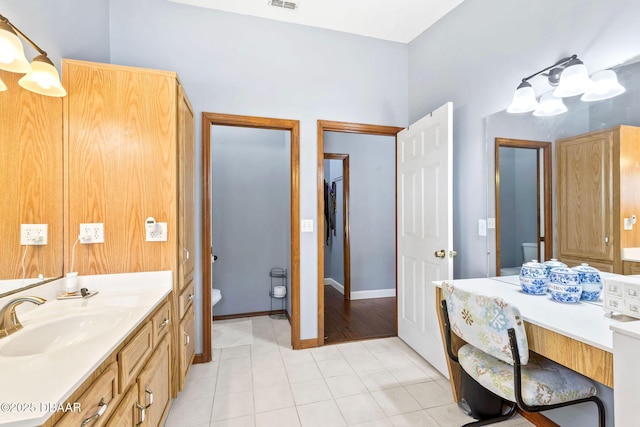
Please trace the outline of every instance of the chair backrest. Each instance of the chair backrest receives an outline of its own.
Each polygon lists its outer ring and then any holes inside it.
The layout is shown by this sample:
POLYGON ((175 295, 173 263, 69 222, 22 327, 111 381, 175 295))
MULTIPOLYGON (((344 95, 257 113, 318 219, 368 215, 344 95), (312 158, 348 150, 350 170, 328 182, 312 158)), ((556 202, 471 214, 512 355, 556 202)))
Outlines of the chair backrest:
POLYGON ((523 320, 517 307, 511 305, 499 297, 492 297, 462 290, 445 281, 442 286, 446 302, 451 330, 462 339, 480 350, 510 364, 514 363, 509 342, 508 329, 512 328, 515 330, 520 358, 520 362, 523 366, 528 363, 529 355, 529 349, 523 320))

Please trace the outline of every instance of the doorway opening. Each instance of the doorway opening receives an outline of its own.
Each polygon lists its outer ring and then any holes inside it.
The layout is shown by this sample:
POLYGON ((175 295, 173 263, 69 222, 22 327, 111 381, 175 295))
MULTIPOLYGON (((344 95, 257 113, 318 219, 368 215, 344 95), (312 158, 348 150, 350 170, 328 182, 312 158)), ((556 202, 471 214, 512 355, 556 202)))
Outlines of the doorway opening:
MULTIPOLYGON (((299 121, 295 120, 278 119, 203 112, 202 117, 202 154, 203 158, 202 177, 202 332, 202 353, 197 356, 197 362, 209 362, 212 357, 211 331, 212 327, 212 264, 214 253, 212 246, 212 164, 211 160, 212 130, 213 126, 220 126, 288 131, 289 136, 290 192, 289 196, 290 208, 290 234, 289 255, 291 270, 289 275, 290 285, 290 311, 287 310, 291 320, 291 342, 293 348, 300 348, 300 322, 299 311, 300 307, 299 294, 300 227, 299 206, 299 121)), ((267 295, 269 271, 265 271, 265 295, 267 295)), ((243 197, 243 194, 236 194, 237 197, 243 197)), ((259 211, 260 206, 254 208, 259 211)), ((242 174, 241 170, 237 173, 242 174)))
POLYGON ((551 142, 496 138, 495 143, 496 256, 496 276, 517 275, 522 264, 536 258, 541 261, 551 259, 553 251, 551 185, 551 142))
MULTIPOLYGON (((396 242, 395 236, 396 224, 396 194, 395 161, 397 148, 396 135, 403 128, 328 121, 318 121, 318 331, 317 346, 346 341, 384 336, 393 336, 397 334, 397 308, 395 295, 397 291, 396 242), (355 157, 332 145, 332 136, 338 139, 347 134, 359 134, 373 137, 394 137, 387 159, 393 162, 386 182, 390 188, 386 195, 391 198, 385 207, 391 217, 391 224, 376 230, 360 220, 354 222, 354 210, 358 205, 354 200, 355 196, 376 199, 376 191, 355 193, 354 186, 355 157), (344 277, 340 276, 344 283, 332 286, 338 280, 327 276, 325 269, 325 251, 328 241, 327 231, 331 231, 330 242, 336 237, 327 223, 331 220, 325 208, 325 181, 330 193, 334 179, 340 178, 325 170, 325 155, 330 162, 333 157, 343 170, 347 158, 348 176, 342 175, 342 180, 335 181, 336 192, 342 182, 343 202, 332 206, 343 205, 342 242, 336 247, 342 247, 344 255, 343 267, 344 277), (354 238, 354 224, 361 228, 368 228, 373 235, 368 242, 369 246, 381 240, 392 247, 385 267, 389 277, 383 285, 371 290, 361 290, 359 283, 374 282, 365 276, 369 271, 361 266, 366 251, 358 249, 357 245, 367 244, 367 240, 354 238), (374 322, 381 318, 387 319, 384 325, 374 322), (325 287, 325 277, 335 280, 326 282, 330 285, 325 287), (384 233, 392 233, 385 239, 384 233)), ((366 152, 374 152, 381 149, 371 140, 366 147, 366 152)), ((369 219, 379 214, 379 209, 371 209, 364 214, 369 219)), ((362 168, 371 173, 380 173, 372 164, 362 168)), ((343 147, 352 148, 355 142, 346 141, 343 147)))

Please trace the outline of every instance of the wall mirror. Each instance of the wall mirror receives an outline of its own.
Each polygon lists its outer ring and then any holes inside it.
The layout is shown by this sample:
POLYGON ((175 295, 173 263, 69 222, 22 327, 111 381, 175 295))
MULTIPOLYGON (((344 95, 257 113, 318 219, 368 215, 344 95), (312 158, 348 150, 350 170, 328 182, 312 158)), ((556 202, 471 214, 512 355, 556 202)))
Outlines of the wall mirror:
POLYGON ((622 65, 614 67, 620 83, 626 88, 626 92, 614 98, 595 102, 581 102, 579 96, 563 99, 569 111, 561 115, 546 117, 535 117, 531 113, 511 114, 501 111, 485 118, 485 139, 488 163, 487 218, 496 218, 496 228, 487 229, 487 269, 489 277, 518 274, 521 263, 535 253, 539 259, 549 259, 555 252, 555 238, 545 235, 545 226, 551 220, 552 227, 547 229, 549 234, 556 237, 555 218, 555 166, 553 160, 545 182, 544 155, 539 149, 528 144, 550 142, 552 159, 555 140, 620 125, 640 126, 640 62, 635 58, 622 65), (545 205, 544 188, 549 184, 550 194, 545 205))
POLYGON ((20 87, 17 82, 23 75, 0 71, 0 77, 8 89, 0 93, 0 180, 2 187, 0 196, 0 298, 30 286, 35 286, 47 280, 63 276, 63 158, 62 99, 35 94, 20 87), (28 236, 32 245, 21 245, 21 224, 47 224, 46 245, 43 236, 39 242, 28 236))

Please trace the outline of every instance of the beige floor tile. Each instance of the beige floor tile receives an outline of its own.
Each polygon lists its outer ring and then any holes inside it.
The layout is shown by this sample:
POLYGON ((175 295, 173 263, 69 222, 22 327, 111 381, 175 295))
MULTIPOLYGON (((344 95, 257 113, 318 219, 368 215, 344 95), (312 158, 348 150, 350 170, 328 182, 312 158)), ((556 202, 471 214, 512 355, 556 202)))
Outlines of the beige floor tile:
POLYGON ((384 412, 369 393, 365 393, 336 399, 336 403, 340 409, 344 418, 349 425, 360 423, 377 419, 386 418, 386 416, 384 412))
POLYGON ((374 353, 374 355, 380 362, 384 367, 389 369, 408 366, 412 366, 413 364, 400 350, 393 348, 391 350, 374 353))
POLYGON ((313 357, 316 361, 321 361, 339 359, 343 359, 343 356, 335 345, 327 345, 322 347, 312 348, 311 353, 313 357))
POLYGON ((213 404, 213 408, 211 414, 211 421, 217 421, 245 416, 254 414, 254 404, 253 393, 249 392, 244 392, 242 393, 236 393, 225 395, 216 395, 213 404))
POLYGON ((401 387, 394 388, 370 392, 373 397, 384 411, 387 416, 391 416, 420 410, 421 408, 419 404, 408 391, 401 387))
POLYGON ((350 424, 350 427, 393 427, 392 423, 391 422, 388 418, 382 418, 380 419, 372 420, 361 423, 354 424, 350 424))
POLYGON ((261 413, 295 406, 290 384, 285 385, 282 385, 259 389, 254 390, 253 396, 255 404, 255 413, 261 413))
POLYGON ((218 371, 218 376, 233 376, 240 375, 251 372, 251 359, 248 357, 244 357, 242 358, 237 358, 233 359, 221 360, 218 371))
POLYGON ((393 426, 400 427, 439 427, 439 424, 424 410, 419 411, 396 415, 389 418, 393 426))
POLYGON ((357 374, 348 374, 350 375, 345 375, 326 378, 325 380, 334 398, 339 398, 364 393, 368 391, 367 387, 363 383, 360 379, 357 374))
POLYGON ((221 360, 234 359, 241 358, 245 358, 250 356, 250 351, 251 345, 243 345, 241 346, 225 348, 221 349, 221 360))
POLYGON ((363 343, 370 352, 375 353, 388 351, 396 349, 394 346, 384 339, 377 339, 375 340, 371 340, 363 341, 363 343))
POLYGON ((281 385, 289 385, 289 380, 284 366, 274 368, 254 369, 253 374, 253 385, 255 390, 281 385))
POLYGON ((186 381, 198 380, 203 378, 216 377, 218 372, 219 362, 212 362, 214 361, 202 364, 196 364, 192 365, 187 376, 186 381))
POLYGON ((450 393, 448 393, 440 386, 436 382, 430 381, 422 383, 409 385, 405 386, 405 388, 418 402, 424 409, 440 406, 454 402, 450 393))
POLYGON ((322 376, 315 362, 307 362, 309 363, 304 363, 292 365, 285 365, 286 372, 289 378, 289 382, 293 384, 294 383, 308 381, 316 379, 321 379, 322 376))
POLYGON ((354 358, 361 357, 371 354, 370 350, 366 348, 362 341, 355 341, 336 345, 341 354, 346 358, 354 358))
POLYGON ((425 410, 441 427, 458 427, 466 423, 474 421, 473 418, 464 414, 457 404, 452 402, 448 404, 427 409, 425 410))
POLYGON ((350 374, 355 372, 343 357, 339 359, 320 360, 316 362, 319 369, 322 375, 326 378, 350 374))
POLYGON ((380 369, 380 370, 361 372, 357 373, 360 379, 369 391, 375 391, 390 388, 400 387, 400 384, 387 369, 380 369))
POLYGON ((283 409, 256 414, 256 427, 300 427, 301 425, 296 408, 292 407, 283 409))
POLYGON ((247 416, 212 422, 209 427, 255 427, 256 425, 255 420, 253 415, 247 415, 247 416))
POLYGON ((314 360, 309 350, 299 350, 285 349, 281 348, 280 350, 285 367, 286 366, 298 364, 314 362, 314 360))
POLYGON ((388 368, 389 372, 396 378, 401 385, 406 385, 419 383, 429 381, 431 381, 431 377, 415 365, 411 364, 412 365, 397 367, 399 368, 388 368))
POLYGON ((294 399, 296 405, 302 405, 327 400, 333 399, 333 396, 324 380, 320 379, 318 380, 314 380, 291 384, 291 387, 294 399))
POLYGON ((215 377, 205 377, 200 379, 195 379, 191 381, 187 381, 181 393, 180 398, 187 400, 192 400, 208 398, 213 398, 216 390, 217 378, 215 377))
POLYGON ((185 399, 181 400, 177 400, 173 403, 165 425, 165 427, 191 427, 210 422, 211 412, 213 402, 212 399, 202 399, 190 400, 185 399))
POLYGON ((251 373, 245 373, 243 374, 218 376, 217 381, 215 394, 216 396, 244 392, 249 392, 253 391, 253 381, 251 373))
POLYGON ((369 353, 361 356, 351 356, 347 357, 347 361, 355 372, 363 372, 384 369, 384 366, 380 362, 374 355, 369 353))
POLYGON ((342 427, 347 425, 336 403, 332 400, 303 405, 297 407, 302 427, 342 427))

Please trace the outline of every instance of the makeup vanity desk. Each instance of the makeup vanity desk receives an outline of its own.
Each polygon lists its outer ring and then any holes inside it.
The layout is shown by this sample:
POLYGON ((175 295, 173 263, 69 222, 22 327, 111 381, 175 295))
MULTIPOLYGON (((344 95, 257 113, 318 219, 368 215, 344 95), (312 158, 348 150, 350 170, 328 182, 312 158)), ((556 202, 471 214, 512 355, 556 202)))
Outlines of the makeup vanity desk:
MULTIPOLYGON (((640 352, 640 321, 626 316, 605 317, 602 304, 581 302, 574 304, 555 302, 547 295, 536 296, 523 293, 516 275, 497 278, 485 278, 453 280, 454 286, 487 295, 498 296, 518 307, 524 320, 530 350, 542 355, 609 387, 614 388, 614 369, 616 386, 614 396, 616 425, 627 426, 622 420, 634 415, 639 404, 637 391, 640 386, 640 374, 637 368, 637 356, 640 352)), ((460 366, 446 357, 455 402, 460 400, 460 366)), ((443 298, 441 282, 434 282, 436 295, 437 313, 444 344, 444 332, 440 302, 443 298)), ((464 342, 453 334, 452 343, 455 352, 464 342)))

